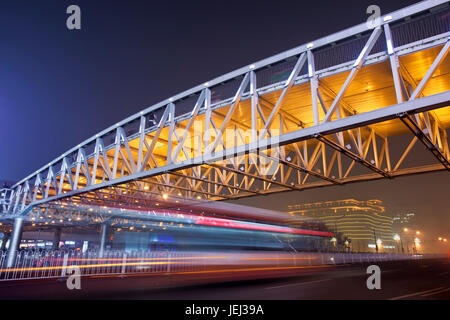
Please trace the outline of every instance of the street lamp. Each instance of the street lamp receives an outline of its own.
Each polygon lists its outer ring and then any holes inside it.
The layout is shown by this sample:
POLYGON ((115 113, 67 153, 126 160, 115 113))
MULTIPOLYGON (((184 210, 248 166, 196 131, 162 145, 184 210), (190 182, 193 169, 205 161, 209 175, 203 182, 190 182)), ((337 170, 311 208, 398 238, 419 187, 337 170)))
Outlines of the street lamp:
MULTIPOLYGON (((409 255, 408 241, 408 238, 407 237, 403 237, 406 239, 406 250, 409 255)), ((403 228, 403 231, 405 234, 409 232, 409 229, 407 228, 403 228)), ((402 242, 402 250, 403 254, 405 252, 403 248, 403 240, 402 242)))
MULTIPOLYGON (((397 241, 397 246, 399 241, 400 241, 402 250, 402 253, 404 253, 404 250, 402 241, 401 237, 397 234, 394 235, 394 240, 397 241)), ((400 254, 400 249, 398 246, 398 250, 400 254)))
POLYGON ((415 251, 416 251, 415 253, 417 254, 418 253, 417 250, 418 247, 420 247, 420 243, 421 243, 420 239, 416 237, 414 240, 415 251))
POLYGON ((377 253, 378 251, 378 249, 382 247, 382 240, 381 239, 377 239, 376 243, 377 245, 376 250, 377 248, 377 253))

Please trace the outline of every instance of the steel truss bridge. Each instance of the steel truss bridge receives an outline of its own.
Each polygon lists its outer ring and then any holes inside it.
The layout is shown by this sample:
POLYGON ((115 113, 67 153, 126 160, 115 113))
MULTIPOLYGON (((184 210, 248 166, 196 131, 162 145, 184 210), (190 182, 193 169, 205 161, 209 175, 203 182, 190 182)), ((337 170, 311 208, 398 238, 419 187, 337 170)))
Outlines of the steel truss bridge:
POLYGON ((300 190, 378 179, 390 179, 405 175, 450 170, 450 154, 447 135, 450 124, 450 60, 446 57, 449 51, 450 10, 447 2, 435 0, 421 2, 381 17, 379 26, 371 29, 364 23, 303 45, 239 69, 169 98, 119 122, 81 143, 1 193, 0 210, 3 221, 28 221, 66 225, 75 223, 83 210, 87 216, 94 207, 93 223, 103 214, 109 213, 111 205, 138 208, 179 206, 184 201, 225 200, 292 190, 300 190), (64 213, 68 208, 73 217, 68 220, 64 213))

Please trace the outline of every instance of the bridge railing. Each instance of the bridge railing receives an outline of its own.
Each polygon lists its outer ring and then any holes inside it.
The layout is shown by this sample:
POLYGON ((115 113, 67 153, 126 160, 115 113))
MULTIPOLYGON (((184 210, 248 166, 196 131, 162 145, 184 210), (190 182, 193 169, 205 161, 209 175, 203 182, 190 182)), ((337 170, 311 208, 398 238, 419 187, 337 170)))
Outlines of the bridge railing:
POLYGON ((253 270, 270 268, 275 269, 299 269, 318 266, 329 266, 346 264, 369 263, 380 263, 390 261, 412 260, 437 257, 432 255, 386 254, 360 253, 323 253, 235 252, 165 251, 138 251, 128 252, 120 250, 106 251, 102 253, 95 251, 39 251, 18 251, 11 267, 7 268, 7 251, 0 251, 0 281, 51 278, 63 278, 74 273, 74 268, 82 276, 94 276, 138 274, 166 274, 201 273, 205 271, 235 271, 242 267, 243 271, 249 268, 253 270))

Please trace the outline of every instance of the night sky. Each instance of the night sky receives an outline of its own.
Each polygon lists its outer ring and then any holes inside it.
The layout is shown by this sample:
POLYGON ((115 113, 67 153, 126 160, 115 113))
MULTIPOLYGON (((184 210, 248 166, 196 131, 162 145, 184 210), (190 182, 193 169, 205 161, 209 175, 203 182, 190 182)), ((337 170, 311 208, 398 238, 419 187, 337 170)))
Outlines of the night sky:
MULTIPOLYGON (((0 179, 17 181, 44 165, 72 147, 122 119, 175 94, 255 61, 363 22, 367 19, 366 8, 372 4, 380 5, 383 15, 418 1, 401 0, 307 1, 234 1, 91 1, 42 1, 1 0, 0 8, 0 179), (82 14, 82 30, 70 31, 66 28, 66 8, 71 4, 79 4, 82 14)), ((265 197, 257 201, 263 206, 265 202, 284 210, 292 203, 353 197, 359 199, 378 198, 385 201, 395 210, 402 210, 408 205, 421 214, 423 221, 429 216, 447 219, 445 224, 428 222, 433 230, 450 233, 448 215, 442 200, 450 186, 448 173, 438 173, 383 182, 372 182, 265 197), (411 191, 411 185, 418 186, 411 191)))

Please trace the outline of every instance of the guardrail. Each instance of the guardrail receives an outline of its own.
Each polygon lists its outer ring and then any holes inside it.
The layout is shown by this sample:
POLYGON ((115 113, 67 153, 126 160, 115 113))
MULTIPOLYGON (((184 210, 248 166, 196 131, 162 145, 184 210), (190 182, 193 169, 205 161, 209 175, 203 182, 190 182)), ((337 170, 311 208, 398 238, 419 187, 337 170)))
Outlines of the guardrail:
POLYGON ((294 253, 266 252, 262 253, 256 252, 201 252, 181 251, 177 252, 161 251, 136 251, 132 252, 120 251, 106 251, 102 254, 96 251, 18 251, 13 264, 10 268, 6 268, 7 251, 0 251, 0 281, 65 277, 73 272, 74 267, 78 267, 81 276, 110 275, 121 275, 143 273, 161 274, 178 273, 193 273, 211 270, 224 270, 242 266, 256 268, 271 268, 289 269, 302 268, 310 266, 361 263, 375 263, 391 261, 409 260, 438 257, 431 255, 382 254, 360 253, 294 253))

